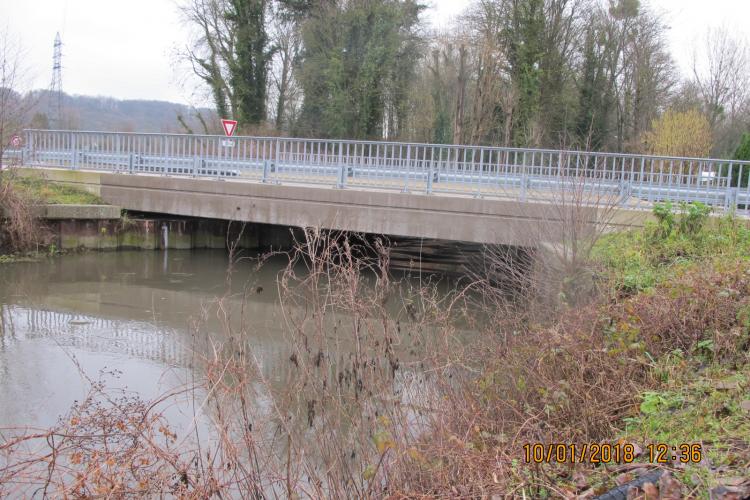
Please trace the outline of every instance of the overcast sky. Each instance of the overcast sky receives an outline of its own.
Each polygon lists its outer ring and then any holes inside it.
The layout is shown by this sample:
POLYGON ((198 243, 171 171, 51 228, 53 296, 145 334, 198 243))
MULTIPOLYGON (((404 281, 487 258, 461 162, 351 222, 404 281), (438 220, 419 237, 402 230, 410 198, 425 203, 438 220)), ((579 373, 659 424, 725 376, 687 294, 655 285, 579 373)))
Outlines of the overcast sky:
MULTIPOLYGON (((6 27, 25 50, 24 60, 33 88, 47 88, 51 80, 53 43, 56 31, 60 31, 63 42, 63 88, 67 93, 108 96, 124 99, 149 99, 201 104, 192 91, 193 84, 184 71, 177 68, 176 52, 185 46, 188 34, 181 21, 178 5, 182 0, 0 0, 0 29, 6 27)), ((727 26, 750 38, 750 0, 644 0, 655 10, 662 13, 671 28, 669 37, 672 52, 683 72, 689 69, 691 48, 709 26, 727 26)), ((459 0, 426 0, 430 7, 426 18, 441 26, 448 25, 470 2, 459 0)))

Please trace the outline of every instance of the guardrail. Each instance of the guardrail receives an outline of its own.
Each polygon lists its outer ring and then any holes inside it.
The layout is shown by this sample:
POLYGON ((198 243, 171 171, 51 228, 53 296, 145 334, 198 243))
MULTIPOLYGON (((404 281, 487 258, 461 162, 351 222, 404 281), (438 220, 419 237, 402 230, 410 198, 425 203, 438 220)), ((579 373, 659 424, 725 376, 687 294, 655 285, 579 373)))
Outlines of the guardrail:
POLYGON ((615 196, 620 204, 645 208, 658 201, 700 201, 721 210, 732 210, 747 214, 750 210, 750 162, 699 158, 687 158, 556 150, 385 142, 306 139, 279 137, 236 137, 229 139, 222 136, 26 130, 24 150, 9 152, 8 156, 21 157, 23 164, 109 171, 118 173, 174 175, 255 180, 268 183, 300 183, 329 185, 337 188, 388 189, 440 195, 492 196, 522 200, 547 199, 562 191, 576 189, 598 196, 615 196))

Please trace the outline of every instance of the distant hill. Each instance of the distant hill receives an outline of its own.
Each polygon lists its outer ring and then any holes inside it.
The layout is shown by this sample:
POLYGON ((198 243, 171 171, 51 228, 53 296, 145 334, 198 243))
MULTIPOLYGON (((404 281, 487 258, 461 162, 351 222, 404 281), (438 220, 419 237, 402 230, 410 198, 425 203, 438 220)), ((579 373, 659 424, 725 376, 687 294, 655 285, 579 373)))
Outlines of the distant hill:
MULTIPOLYGON (((197 109, 181 104, 163 101, 137 100, 120 100, 108 97, 97 97, 64 94, 63 99, 63 122, 60 128, 78 130, 129 132, 187 133, 189 129, 198 134, 205 133, 204 127, 198 117, 199 112, 203 118, 210 133, 221 133, 221 125, 214 110, 203 108, 197 109), (182 117, 185 125, 181 124, 178 117, 182 117)), ((45 90, 31 92, 26 98, 31 100, 33 104, 28 115, 28 124, 33 128, 50 128, 55 125, 51 122, 49 107, 50 92, 45 90)))

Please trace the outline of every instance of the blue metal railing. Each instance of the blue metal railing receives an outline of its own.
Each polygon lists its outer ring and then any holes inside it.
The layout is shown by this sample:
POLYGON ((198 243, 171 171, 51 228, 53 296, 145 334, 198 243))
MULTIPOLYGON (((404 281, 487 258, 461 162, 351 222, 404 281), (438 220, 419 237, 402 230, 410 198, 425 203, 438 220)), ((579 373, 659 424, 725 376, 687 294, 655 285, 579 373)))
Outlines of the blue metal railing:
POLYGON ((700 201, 722 211, 731 210, 746 214, 750 213, 750 162, 702 158, 689 158, 558 150, 387 142, 306 139, 279 137, 236 137, 229 139, 222 136, 26 130, 23 150, 6 151, 6 157, 14 158, 28 166, 46 166, 137 174, 177 175, 283 183, 323 184, 340 188, 389 189, 426 194, 508 198, 522 200, 545 200, 567 191, 583 192, 592 200, 616 198, 618 203, 635 208, 649 208, 654 201, 700 201))

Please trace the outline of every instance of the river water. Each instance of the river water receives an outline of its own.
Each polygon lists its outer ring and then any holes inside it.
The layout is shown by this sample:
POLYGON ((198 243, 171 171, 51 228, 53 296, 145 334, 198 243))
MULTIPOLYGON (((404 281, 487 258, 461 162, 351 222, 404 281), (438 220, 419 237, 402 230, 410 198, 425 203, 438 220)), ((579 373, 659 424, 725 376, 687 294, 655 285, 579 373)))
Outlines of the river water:
MULTIPOLYGON (((203 315, 199 330, 201 336, 222 335, 222 326, 216 315, 216 297, 245 290, 243 302, 243 318, 266 376, 273 382, 282 382, 289 367, 289 349, 284 341, 281 329, 283 321, 277 290, 277 277, 286 264, 284 259, 270 260, 260 267, 251 259, 237 263, 231 287, 227 283, 228 254, 222 251, 171 251, 167 252, 115 252, 60 256, 37 262, 0 265, 0 427, 46 427, 54 425, 70 408, 72 403, 84 397, 92 380, 105 379, 108 388, 134 393, 147 400, 174 388, 190 383, 194 374, 195 321, 203 315)), ((178 405, 169 411, 179 411, 178 405)))
MULTIPOLYGON (((222 292, 226 257, 220 252, 176 252, 162 253, 140 252, 118 252, 62 256, 39 262, 0 265, 0 426, 50 426, 89 390, 90 382, 104 376, 111 388, 133 391, 147 400, 189 379, 190 361, 185 357, 190 342, 189 319, 207 300, 222 292)), ((272 280, 270 273, 261 273, 260 279, 272 280)), ((270 322, 274 307, 266 307, 270 322)))

